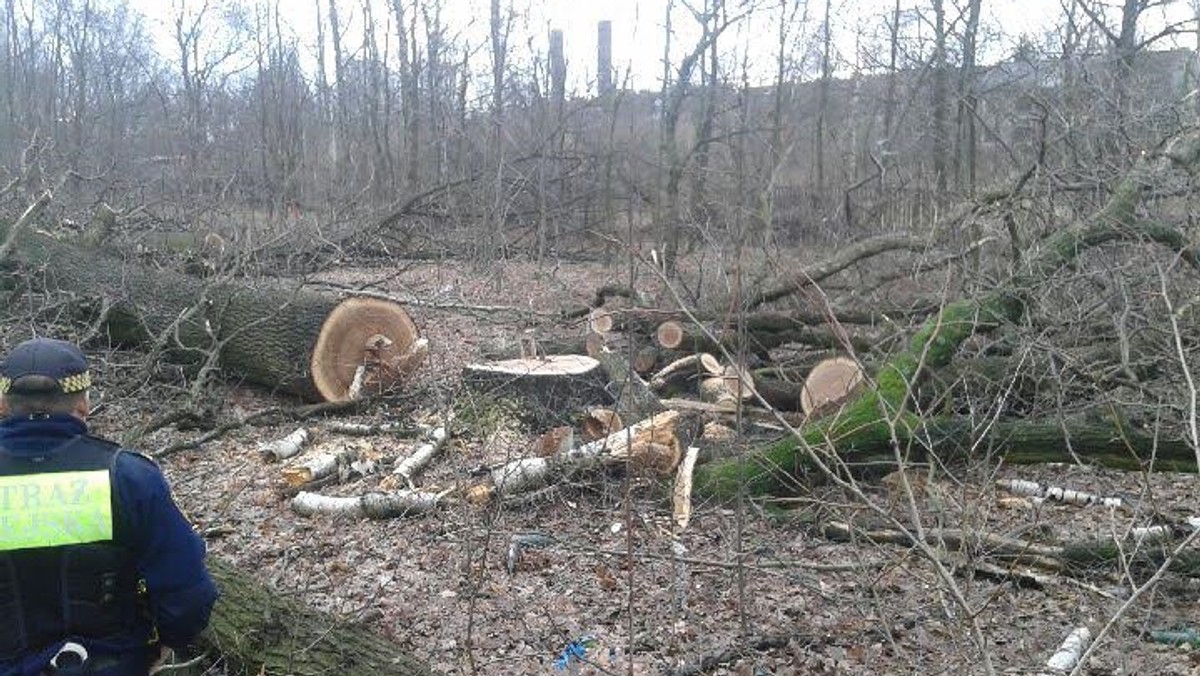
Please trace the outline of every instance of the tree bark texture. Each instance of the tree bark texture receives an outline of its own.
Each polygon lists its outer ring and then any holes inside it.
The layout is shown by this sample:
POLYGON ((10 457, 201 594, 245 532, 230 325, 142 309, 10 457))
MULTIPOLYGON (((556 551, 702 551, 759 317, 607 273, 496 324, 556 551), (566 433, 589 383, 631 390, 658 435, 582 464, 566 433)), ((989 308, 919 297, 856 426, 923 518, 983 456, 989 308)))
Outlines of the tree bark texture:
MULTIPOLYGON (((219 343, 219 366, 227 375, 277 391, 298 395, 313 402, 332 398, 319 391, 310 371, 310 358, 327 319, 344 301, 304 290, 252 284, 233 280, 204 280, 168 270, 157 270, 125 261, 109 250, 78 247, 36 232, 18 232, 10 260, 20 268, 35 275, 46 289, 66 292, 82 299, 98 299, 108 308, 103 325, 114 344, 149 346, 162 339, 170 357, 186 363, 201 363, 219 343)), ((8 224, 0 223, 0 235, 7 231, 8 224)))
POLYGON ((407 654, 392 642, 365 628, 318 611, 257 581, 218 558, 210 557, 208 564, 222 594, 214 610, 210 625, 201 638, 201 645, 237 665, 243 674, 305 676, 336 674, 343 676, 418 676, 432 673, 426 666, 407 654))

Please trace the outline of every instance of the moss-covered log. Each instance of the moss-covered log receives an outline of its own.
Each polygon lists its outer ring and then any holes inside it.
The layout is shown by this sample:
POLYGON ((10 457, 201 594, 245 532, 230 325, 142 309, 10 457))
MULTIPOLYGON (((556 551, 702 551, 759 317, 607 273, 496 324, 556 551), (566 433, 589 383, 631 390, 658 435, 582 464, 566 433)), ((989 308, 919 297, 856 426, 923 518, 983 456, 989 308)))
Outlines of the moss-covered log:
POLYGON ((404 652, 398 646, 361 625, 353 624, 315 610, 292 597, 278 593, 215 557, 209 559, 209 567, 222 593, 213 614, 210 626, 201 637, 201 646, 237 666, 242 674, 305 676, 418 676, 432 673, 428 667, 404 652))
MULTIPOLYGON (((346 301, 297 288, 286 288, 229 279, 206 280, 126 261, 110 250, 84 248, 26 229, 17 233, 7 264, 14 265, 47 290, 64 292, 104 308, 103 325, 113 343, 128 345, 160 345, 177 361, 202 363, 219 344, 218 366, 229 376, 315 401, 346 399, 357 368, 373 351, 380 362, 399 355, 417 339, 417 330, 399 304, 376 299, 352 299, 346 301), (386 339, 372 346, 367 343, 382 336, 386 339)), ((396 380, 384 367, 378 375, 383 380, 396 380)), ((0 221, 0 239, 7 233, 8 224, 0 221)))
MULTIPOLYGON (((949 364, 964 340, 977 331, 986 331, 1007 322, 1017 322, 1025 313, 1027 292, 1043 283, 1087 249, 1113 241, 1154 241, 1175 251, 1193 267, 1200 267, 1200 259, 1180 232, 1165 225, 1138 219, 1137 210, 1143 194, 1156 180, 1181 169, 1193 172, 1200 170, 1200 131, 1178 136, 1164 151, 1141 162, 1119 183, 1106 205, 1088 220, 1062 229, 1044 240, 1025 268, 1002 287, 978 299, 962 299, 947 304, 918 329, 906 348, 879 367, 871 387, 836 414, 810 423, 795 436, 752 455, 749 459, 711 464, 696 470, 696 491, 709 494, 732 495, 742 481, 751 494, 791 492, 798 473, 811 466, 820 453, 835 453, 848 463, 862 462, 864 457, 906 449, 915 440, 923 439, 929 426, 908 409, 909 396, 922 373, 949 364)), ((942 427, 953 428, 955 423, 946 420, 942 427)), ((1195 454, 1188 466, 1195 471, 1195 454)), ((1071 439, 1077 455, 1081 448, 1071 439)))

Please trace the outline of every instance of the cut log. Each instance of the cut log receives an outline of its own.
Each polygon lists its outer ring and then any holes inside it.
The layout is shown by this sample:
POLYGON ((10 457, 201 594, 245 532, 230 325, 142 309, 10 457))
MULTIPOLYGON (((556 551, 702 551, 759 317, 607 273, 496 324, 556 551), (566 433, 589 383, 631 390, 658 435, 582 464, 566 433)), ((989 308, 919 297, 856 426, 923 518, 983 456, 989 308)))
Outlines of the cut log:
POLYGON ((295 488, 310 482, 337 474, 340 469, 359 459, 362 450, 357 443, 319 453, 316 453, 299 463, 285 467, 281 471, 281 475, 287 485, 295 488))
MULTIPOLYGON (((850 335, 827 326, 812 327, 797 324, 782 315, 747 316, 744 334, 746 352, 766 356, 769 350, 787 344, 794 344, 824 349, 847 350, 847 342, 857 351, 867 351, 875 347, 871 341, 850 335)), ((707 324, 703 327, 680 320, 669 320, 659 325, 655 337, 659 345, 667 349, 689 352, 708 352, 719 356, 723 350, 732 354, 738 353, 742 335, 736 324, 721 325, 707 324)))
POLYGON ((594 408, 587 412, 582 422, 583 440, 588 442, 603 438, 624 428, 624 424, 620 416, 614 410, 603 408, 594 408))
POLYGON ((573 429, 568 426, 562 426, 550 430, 536 438, 532 445, 532 454, 538 457, 548 457, 564 453, 574 445, 573 429))
POLYGON ((497 495, 504 495, 541 488, 553 478, 596 465, 619 465, 628 463, 631 467, 669 474, 679 459, 679 444, 675 429, 679 419, 679 412, 667 410, 603 438, 571 449, 564 453, 548 457, 529 457, 513 460, 491 471, 488 485, 476 485, 466 490, 467 501, 477 504, 488 502, 497 495), (664 459, 670 460, 668 469, 664 459))
MULTIPOLYGON (((759 396, 770 406, 781 411, 801 411, 803 406, 804 382, 791 382, 756 374, 754 383, 754 387, 759 396)), ((770 371, 768 368, 763 371, 770 371)))
MULTIPOLYGON (((103 298, 109 310, 99 319, 110 340, 115 344, 151 346, 163 338, 171 358, 183 363, 199 364, 219 344, 218 366, 230 377, 315 401, 345 401, 357 367, 368 358, 367 338, 381 333, 403 352, 419 337, 416 327, 400 304, 380 299, 352 298, 341 300, 302 289, 222 279, 203 280, 169 270, 153 269, 124 261, 109 250, 83 248, 54 239, 33 229, 16 233, 9 261, 26 270, 38 272, 29 276, 49 290, 61 290, 81 299, 103 298)), ((7 236, 8 224, 0 221, 0 237, 7 236)))
POLYGON ((594 308, 589 312, 588 319, 588 327, 592 332, 600 334, 606 334, 611 332, 617 328, 616 318, 613 311, 599 308, 594 308))
POLYGON ((606 388, 607 380, 598 360, 580 355, 552 355, 542 358, 520 359, 468 364, 462 372, 464 386, 478 393, 521 400, 529 407, 528 413, 541 420, 559 419, 573 411, 611 403, 613 399, 606 388))
POLYGON ((660 352, 655 346, 645 346, 638 350, 634 355, 632 364, 634 372, 644 376, 653 371, 659 360, 660 352))
POLYGON ((262 445, 260 449, 260 455, 267 461, 278 461, 290 458, 299 454, 304 447, 310 440, 310 433, 303 427, 297 429, 285 437, 262 445))
POLYGON ((449 435, 445 426, 440 426, 429 431, 426 442, 421 445, 411 454, 398 463, 392 473, 402 478, 409 487, 413 489, 413 480, 415 476, 426 468, 444 447, 449 435))
POLYGON ((1048 499, 1080 506, 1097 505, 1118 508, 1124 506, 1122 498, 1116 497, 1107 497, 1081 491, 1054 486, 1043 486, 1036 482, 1026 480, 1012 479, 996 481, 997 486, 1016 495, 1028 496, 1048 499))
POLYGON ((862 369, 855 360, 845 357, 837 357, 823 361, 814 367, 805 382, 801 396, 801 404, 803 412, 808 415, 813 415, 815 411, 824 411, 836 406, 854 395, 865 379, 862 369))
POLYGON ((317 611, 300 602, 301 595, 279 593, 240 571, 219 557, 209 557, 208 566, 222 594, 214 609, 209 627, 200 637, 199 645, 215 657, 219 657, 239 667, 238 673, 255 674, 289 674, 295 676, 325 676, 329 674, 344 676, 424 676, 431 673, 427 666, 407 654, 403 649, 358 623, 317 611))
POLYGON ((755 398, 755 382, 749 370, 736 366, 725 366, 720 376, 726 381, 727 387, 734 397, 742 401, 747 401, 755 398))
POLYGON ((321 515, 350 518, 388 519, 405 516, 416 516, 432 511, 438 507, 449 492, 438 493, 414 490, 400 490, 388 492, 373 492, 360 496, 338 497, 303 491, 296 495, 290 503, 294 512, 302 516, 321 515))
MULTIPOLYGON (((696 489, 712 495, 788 493, 803 483, 798 473, 814 466, 814 447, 821 453, 833 453, 854 464, 868 456, 885 457, 884 449, 926 444, 920 439, 930 427, 961 428, 964 421, 923 419, 905 406, 914 386, 928 370, 941 368, 950 363, 967 337, 1022 319, 1029 305, 1031 290, 1042 288, 1052 277, 1091 248, 1117 241, 1158 244, 1177 254, 1190 267, 1200 270, 1200 253, 1181 231, 1141 213, 1142 199, 1157 183, 1188 179, 1200 170, 1200 132, 1187 129, 1152 153, 1148 153, 1115 185, 1106 204, 1089 218, 1055 230, 1033 248, 1017 274, 989 293, 948 303, 920 326, 907 345, 878 368, 873 384, 848 401, 839 415, 813 422, 784 442, 762 449, 747 457, 752 469, 746 472, 744 461, 711 463, 697 470, 696 489)), ((1190 449, 1190 461, 1178 456, 1165 459, 1164 447, 1180 448, 1179 440, 1149 438, 1119 422, 1106 438, 1095 438, 1087 453, 1108 463, 1143 468, 1151 462, 1156 469, 1182 468, 1194 472, 1200 464, 1200 448, 1190 449)), ((1036 449, 1039 458, 1071 456, 1061 431, 1055 446, 1036 449)), ((991 438, 1001 426, 1019 434, 1050 435, 1044 426, 993 425, 987 436, 991 438)), ((1033 454, 1001 437, 1009 461, 1028 461, 1033 454)), ((1074 433, 1069 438, 1074 455, 1083 456, 1074 433)), ((935 440, 935 447, 953 440, 935 440)))
POLYGON ((728 379, 721 377, 712 377, 701 380, 699 388, 699 394, 702 402, 728 407, 735 407, 739 399, 730 389, 728 379))
POLYGON ((1091 642, 1091 633, 1087 627, 1078 627, 1069 634, 1055 653, 1047 662, 1045 667, 1047 671, 1038 676, 1060 676, 1073 670, 1091 642))
POLYGON ((717 358, 707 352, 688 355, 673 361, 665 366, 651 377, 649 384, 652 390, 662 395, 667 396, 692 389, 691 383, 706 376, 717 376, 724 375, 724 370, 717 358))

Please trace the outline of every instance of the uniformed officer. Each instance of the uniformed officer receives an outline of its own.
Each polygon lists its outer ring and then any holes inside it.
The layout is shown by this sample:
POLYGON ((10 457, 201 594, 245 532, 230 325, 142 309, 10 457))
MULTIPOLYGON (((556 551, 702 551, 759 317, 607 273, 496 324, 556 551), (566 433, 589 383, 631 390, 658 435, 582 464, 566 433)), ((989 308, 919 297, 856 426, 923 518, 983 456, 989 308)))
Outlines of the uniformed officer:
POLYGON ((90 376, 86 359, 77 347, 64 341, 41 338, 20 343, 0 364, 0 546, 0 676, 37 676, 87 674, 98 676, 145 676, 169 649, 183 650, 206 625, 218 592, 203 563, 206 547, 176 506, 160 469, 148 458, 87 434, 90 376))

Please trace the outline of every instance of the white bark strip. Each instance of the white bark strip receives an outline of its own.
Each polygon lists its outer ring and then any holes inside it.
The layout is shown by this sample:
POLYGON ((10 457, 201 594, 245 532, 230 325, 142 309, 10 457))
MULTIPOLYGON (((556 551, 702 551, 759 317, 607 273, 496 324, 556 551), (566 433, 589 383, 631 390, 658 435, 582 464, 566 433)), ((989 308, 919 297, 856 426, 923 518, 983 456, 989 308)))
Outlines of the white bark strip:
POLYGON ((300 491, 291 502, 292 510, 297 514, 303 516, 312 516, 317 514, 355 518, 360 518, 364 515, 361 497, 334 497, 306 491, 300 491))
POLYGON ((402 490, 388 493, 369 493, 361 496, 343 497, 333 497, 305 491, 299 492, 290 504, 294 512, 302 516, 322 515, 355 518, 385 519, 426 513, 438 507, 447 492, 436 493, 420 491, 402 490))
POLYGON ((549 458, 534 457, 517 459, 491 471, 491 478, 496 492, 502 494, 525 491, 542 486, 549 480, 551 465, 549 458))
POLYGON ((1063 642, 1056 653, 1046 663, 1047 672, 1040 676, 1066 673, 1071 671, 1075 666, 1091 641, 1091 633, 1087 627, 1080 627, 1073 630, 1063 642))
POLYGON ((332 422, 325 427, 327 431, 350 436, 370 436, 378 434, 402 433, 412 433, 417 430, 411 426, 400 423, 369 424, 341 422, 332 422))
POLYGON ((413 479, 417 474, 425 469, 445 445, 448 435, 445 427, 437 427, 430 432, 428 441, 420 446, 409 456, 397 464, 392 473, 401 476, 409 486, 413 489, 413 479))
POLYGON ((997 481, 997 486, 1013 494, 1039 497, 1080 506, 1099 505, 1109 507, 1119 508, 1124 506, 1123 500, 1118 497, 1107 497, 1081 491, 1054 486, 1043 486, 1036 482, 1018 479, 997 481))
POLYGON ((298 428, 286 437, 261 445, 259 450, 264 459, 268 461, 278 461, 293 457, 299 454, 304 447, 311 440, 308 430, 304 428, 298 428))
POLYGON ((682 532, 689 525, 692 512, 691 499, 694 466, 700 449, 695 446, 690 446, 679 466, 673 492, 673 517, 677 531, 682 532))

